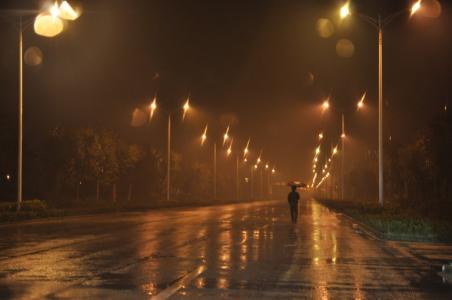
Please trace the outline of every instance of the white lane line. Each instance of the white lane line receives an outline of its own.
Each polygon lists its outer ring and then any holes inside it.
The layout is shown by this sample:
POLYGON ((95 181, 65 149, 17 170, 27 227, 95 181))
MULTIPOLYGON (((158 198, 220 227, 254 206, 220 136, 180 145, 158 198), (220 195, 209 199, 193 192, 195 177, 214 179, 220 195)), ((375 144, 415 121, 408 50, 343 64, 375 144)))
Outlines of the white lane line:
POLYGON ((151 299, 160 300, 168 299, 169 298, 177 292, 177 291, 186 286, 192 281, 206 270, 206 266, 205 265, 201 265, 194 270, 187 274, 179 280, 172 285, 167 288, 163 290, 159 293, 151 298, 151 299))

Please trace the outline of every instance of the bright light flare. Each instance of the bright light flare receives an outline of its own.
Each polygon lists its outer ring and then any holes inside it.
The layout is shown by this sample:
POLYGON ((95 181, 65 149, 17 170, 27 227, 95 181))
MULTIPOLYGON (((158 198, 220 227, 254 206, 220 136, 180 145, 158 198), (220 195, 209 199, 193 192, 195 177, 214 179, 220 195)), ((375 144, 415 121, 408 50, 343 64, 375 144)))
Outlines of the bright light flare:
POLYGON ((357 106, 358 110, 362 108, 364 106, 364 102, 366 95, 366 91, 362 96, 360 100, 358 101, 357 106))
POLYGON ((227 150, 227 154, 228 156, 232 153, 232 149, 230 146, 227 150))
POLYGON ((62 19, 72 21, 76 20, 80 15, 80 12, 77 11, 73 9, 73 8, 67 1, 63 1, 59 7, 58 10, 58 16, 62 19))
POLYGON ((333 149, 333 155, 337 154, 338 151, 337 146, 333 149))
POLYGON ((271 172, 274 174, 276 171, 276 169, 274 167, 271 172))
POLYGON ((265 169, 268 169, 269 167, 268 162, 265 166, 265 169))
POLYGON ((256 163, 254 166, 254 169, 257 169, 258 167, 258 165, 256 163))
POLYGON ((185 119, 186 115, 190 108, 190 99, 188 98, 183 106, 183 119, 185 119))
POLYGON ((320 147, 319 145, 316 149, 316 154, 317 156, 320 152, 320 147))
POLYGON ((54 37, 61 33, 64 29, 64 25, 63 21, 59 18, 54 16, 50 13, 41 13, 35 18, 34 25, 34 30, 36 34, 49 38, 54 37))
POLYGON ((344 134, 343 132, 341 135, 341 138, 345 138, 346 136, 345 132, 344 134))
POLYGON ((227 150, 227 155, 229 156, 232 152, 233 139, 232 141, 231 139, 231 142, 227 150))
POLYGON ((419 0, 413 4, 411 8, 410 15, 412 16, 417 12, 420 10, 421 6, 421 0, 419 0))
POLYGON ((249 138, 246 145, 244 149, 244 155, 246 158, 247 153, 248 155, 249 150, 250 138, 249 138))
POLYGON ((157 100, 155 96, 154 98, 150 105, 149 104, 150 114, 150 119, 152 119, 156 109, 157 109, 157 102, 156 102, 157 100))
POLYGON ((348 2, 344 4, 340 9, 340 16, 342 19, 345 18, 350 15, 350 11, 349 4, 348 2))
POLYGON ((223 146, 229 138, 229 131, 230 127, 229 124, 223 136, 223 146))
POLYGON ((329 109, 330 105, 329 100, 329 98, 325 100, 322 105, 323 110, 325 110, 329 109))
POLYGON ((259 156, 257 159, 257 164, 260 164, 261 160, 261 158, 259 156))
POLYGON ((324 136, 322 132, 321 133, 320 132, 318 136, 319 140, 322 140, 324 136))
POLYGON ((202 146, 205 142, 207 138, 207 135, 208 125, 206 125, 202 135, 201 138, 201 144, 202 146))

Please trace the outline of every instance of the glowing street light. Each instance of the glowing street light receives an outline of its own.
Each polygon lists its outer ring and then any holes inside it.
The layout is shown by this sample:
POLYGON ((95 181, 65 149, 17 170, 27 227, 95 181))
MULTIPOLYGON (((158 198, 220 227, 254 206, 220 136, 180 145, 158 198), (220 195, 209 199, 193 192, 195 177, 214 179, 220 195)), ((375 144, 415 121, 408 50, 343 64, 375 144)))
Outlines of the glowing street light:
POLYGON ((229 138, 229 131, 230 127, 229 124, 223 136, 223 146, 229 138))
POLYGON ((420 10, 421 6, 421 0, 419 0, 413 4, 410 11, 410 16, 414 15, 414 14, 420 10))
POLYGON ((185 119, 186 114, 190 108, 190 100, 188 97, 187 99, 183 106, 183 119, 185 119))
POLYGON ((244 149, 244 157, 246 157, 249 151, 250 138, 249 138, 246 145, 244 149))
POLYGON ((155 111, 157 108, 157 104, 156 100, 157 100, 155 96, 154 98, 150 105, 149 104, 150 114, 150 119, 152 119, 155 111))
POLYGON ((362 96, 360 100, 358 101, 357 106, 358 110, 362 108, 364 106, 364 102, 366 95, 366 91, 362 96))
POLYGON ((329 99, 327 99, 323 102, 322 106, 323 110, 327 110, 330 106, 329 99))
POLYGON ((342 19, 348 17, 346 16, 350 15, 349 3, 348 2, 346 3, 341 7, 340 12, 340 16, 342 19))
MULTIPOLYGON (((378 187, 379 203, 382 207, 384 204, 384 200, 383 157, 383 80, 383 28, 385 28, 398 16, 406 10, 401 10, 403 11, 396 12, 382 19, 381 17, 375 18, 362 14, 357 14, 358 16, 377 30, 378 34, 377 38, 378 42, 378 174, 378 187)), ((348 2, 340 8, 340 15, 342 19, 350 15, 349 3, 348 2)), ((419 0, 411 6, 410 12, 410 16, 412 16, 421 9, 421 0, 419 0)))
POLYGON ((227 150, 227 156, 229 156, 232 152, 233 139, 232 139, 230 144, 227 150))
POLYGON ((201 138, 201 144, 202 146, 205 142, 207 138, 207 135, 208 125, 206 125, 202 135, 201 138))
MULTIPOLYGON (((63 1, 61 5, 56 2, 37 15, 34 19, 33 27, 36 34, 49 38, 54 37, 61 33, 64 29, 65 21, 75 21, 80 15, 80 13, 74 10, 67 1, 63 1)), ((17 211, 21 210, 22 196, 23 163, 23 59, 24 55, 23 48, 23 35, 24 29, 22 19, 20 16, 19 27, 19 73, 19 111, 18 116, 19 120, 18 133, 18 162, 17 181, 17 211)))

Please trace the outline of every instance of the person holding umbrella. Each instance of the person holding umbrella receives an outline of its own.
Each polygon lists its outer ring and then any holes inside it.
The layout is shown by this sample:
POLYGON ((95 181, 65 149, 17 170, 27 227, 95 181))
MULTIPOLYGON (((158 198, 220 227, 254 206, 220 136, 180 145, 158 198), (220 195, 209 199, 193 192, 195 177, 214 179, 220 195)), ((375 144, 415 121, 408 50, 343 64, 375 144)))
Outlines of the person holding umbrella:
POLYGON ((289 192, 288 196, 288 200, 290 208, 291 218, 292 223, 295 224, 297 223, 298 215, 298 202, 300 198, 300 196, 298 192, 297 191, 297 185, 295 184, 291 184, 291 192, 289 192))

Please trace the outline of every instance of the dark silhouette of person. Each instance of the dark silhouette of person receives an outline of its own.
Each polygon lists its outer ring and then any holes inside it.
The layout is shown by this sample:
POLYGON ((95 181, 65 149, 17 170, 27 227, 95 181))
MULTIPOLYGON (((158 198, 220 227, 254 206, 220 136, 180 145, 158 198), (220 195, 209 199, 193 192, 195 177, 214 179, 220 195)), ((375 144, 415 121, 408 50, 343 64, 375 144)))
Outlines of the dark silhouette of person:
POLYGON ((298 192, 296 191, 297 187, 294 185, 291 186, 292 191, 288 194, 288 200, 290 207, 291 217, 292 223, 296 224, 295 223, 297 222, 298 214, 298 202, 300 198, 300 196, 298 192))

